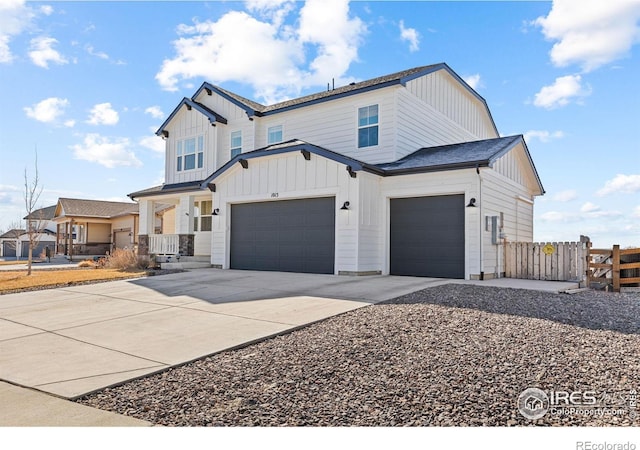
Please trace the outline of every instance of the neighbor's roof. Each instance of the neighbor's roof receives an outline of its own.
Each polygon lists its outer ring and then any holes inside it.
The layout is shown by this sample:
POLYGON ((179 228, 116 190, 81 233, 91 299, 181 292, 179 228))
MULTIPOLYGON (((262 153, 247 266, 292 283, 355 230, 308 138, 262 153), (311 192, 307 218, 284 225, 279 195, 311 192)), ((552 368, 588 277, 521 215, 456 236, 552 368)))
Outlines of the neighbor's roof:
POLYGON ((26 230, 22 229, 11 229, 0 235, 0 239, 15 239, 26 232, 26 230))
MULTIPOLYGON (((58 214, 64 212, 64 216, 76 216, 98 218, 104 218, 108 219, 130 214, 138 214, 138 203, 133 203, 117 202, 79 199, 60 198, 58 202, 62 209, 58 214)), ((57 217, 61 217, 59 214, 57 217)))
POLYGON ((55 212, 57 205, 53 205, 47 207, 38 209, 34 211, 29 215, 22 219, 43 220, 52 220, 55 215, 55 212))

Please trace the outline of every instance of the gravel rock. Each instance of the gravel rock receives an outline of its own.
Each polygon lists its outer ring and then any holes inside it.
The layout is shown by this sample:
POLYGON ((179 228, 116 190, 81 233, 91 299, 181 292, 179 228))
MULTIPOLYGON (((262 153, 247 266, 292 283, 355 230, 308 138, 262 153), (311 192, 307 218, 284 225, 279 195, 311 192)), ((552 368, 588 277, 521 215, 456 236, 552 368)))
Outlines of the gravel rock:
POLYGON ((413 426, 640 425, 639 419, 629 414, 629 392, 640 391, 640 295, 588 291, 573 295, 467 285, 450 284, 417 292, 383 303, 362 308, 245 348, 216 355, 79 399, 80 403, 168 426, 413 426), (619 415, 548 413, 539 420, 530 420, 519 414, 517 402, 521 392, 531 386, 547 391, 595 391, 600 411, 623 410, 619 415))

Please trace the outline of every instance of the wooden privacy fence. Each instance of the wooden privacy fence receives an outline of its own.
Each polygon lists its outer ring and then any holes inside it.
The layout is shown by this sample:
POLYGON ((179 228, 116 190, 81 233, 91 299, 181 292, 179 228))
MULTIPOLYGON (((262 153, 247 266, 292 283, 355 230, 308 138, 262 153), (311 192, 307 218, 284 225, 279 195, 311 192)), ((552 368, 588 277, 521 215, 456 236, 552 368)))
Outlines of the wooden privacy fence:
POLYGON ((555 281, 569 281, 584 282, 586 270, 587 242, 563 242, 543 243, 521 242, 510 242, 505 245, 505 277, 512 278, 555 281))
POLYGON ((635 285, 640 284, 640 248, 620 249, 620 245, 614 245, 612 249, 591 249, 591 243, 588 243, 588 277, 589 287, 593 283, 607 286, 611 285, 614 292, 620 292, 621 285, 635 285))

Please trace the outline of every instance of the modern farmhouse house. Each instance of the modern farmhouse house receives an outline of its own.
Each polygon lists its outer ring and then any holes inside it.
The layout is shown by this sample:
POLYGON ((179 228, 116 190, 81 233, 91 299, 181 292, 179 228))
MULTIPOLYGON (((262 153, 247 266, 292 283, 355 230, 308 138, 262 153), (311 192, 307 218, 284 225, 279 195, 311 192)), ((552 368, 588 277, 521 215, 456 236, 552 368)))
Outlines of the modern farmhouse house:
POLYGON ((416 68, 267 106, 205 82, 191 98, 184 98, 156 132, 166 140, 165 184, 129 194, 140 206, 139 249, 141 253, 209 256, 213 267, 339 274, 389 274, 473 279, 495 277, 503 274, 504 241, 532 241, 534 198, 545 193, 522 135, 500 137, 485 100, 444 63, 416 68), (157 203, 175 205, 158 235, 154 220, 157 203))

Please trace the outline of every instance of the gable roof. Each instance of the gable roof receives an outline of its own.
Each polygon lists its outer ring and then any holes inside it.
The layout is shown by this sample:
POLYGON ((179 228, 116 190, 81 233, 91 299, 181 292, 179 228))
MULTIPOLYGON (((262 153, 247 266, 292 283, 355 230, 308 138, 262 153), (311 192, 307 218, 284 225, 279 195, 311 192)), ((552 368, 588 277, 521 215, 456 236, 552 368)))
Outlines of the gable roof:
POLYGON ((23 219, 40 220, 52 220, 55 215, 56 205, 52 205, 47 207, 38 209, 33 211, 30 215, 24 217, 23 219))
POLYGON ((332 100, 394 85, 403 85, 412 80, 440 70, 446 71, 455 79, 469 92, 483 104, 491 121, 492 126, 498 135, 497 129, 485 100, 445 63, 440 63, 431 65, 421 66, 359 82, 355 82, 345 86, 300 97, 269 105, 264 105, 207 82, 203 83, 191 99, 196 99, 205 90, 209 96, 215 92, 245 111, 249 117, 256 116, 264 116, 282 112, 297 108, 332 100))
POLYGON ((117 202, 93 200, 60 198, 56 210, 56 217, 71 216, 75 216, 97 218, 109 219, 125 215, 138 213, 138 203, 133 203, 117 202))
POLYGON ((22 229, 11 229, 0 235, 0 239, 17 239, 18 237, 26 232, 26 230, 22 229))
POLYGON ((161 135, 168 124, 185 104, 189 110, 195 109, 207 117, 212 125, 219 123, 227 124, 227 119, 217 113, 204 105, 191 99, 185 97, 172 112, 156 132, 156 135, 161 135))

